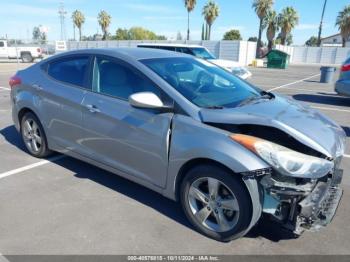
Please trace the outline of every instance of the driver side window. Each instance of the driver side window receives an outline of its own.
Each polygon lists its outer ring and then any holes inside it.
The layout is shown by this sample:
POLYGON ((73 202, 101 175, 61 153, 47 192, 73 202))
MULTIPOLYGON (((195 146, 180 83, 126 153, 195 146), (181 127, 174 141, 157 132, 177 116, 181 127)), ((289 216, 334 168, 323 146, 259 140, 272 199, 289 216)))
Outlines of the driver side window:
POLYGON ((93 91, 98 93, 107 95, 115 97, 124 100, 128 100, 129 96, 135 93, 142 92, 152 92, 160 97, 160 91, 153 83, 130 66, 126 65, 125 63, 110 59, 106 58, 98 57, 95 60, 93 74, 93 91))

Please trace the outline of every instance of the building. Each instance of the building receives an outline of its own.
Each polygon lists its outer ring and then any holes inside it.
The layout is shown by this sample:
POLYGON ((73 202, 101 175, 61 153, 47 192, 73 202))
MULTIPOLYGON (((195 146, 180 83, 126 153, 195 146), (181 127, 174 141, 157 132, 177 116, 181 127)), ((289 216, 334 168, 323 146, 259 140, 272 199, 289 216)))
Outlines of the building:
MULTIPOLYGON (((321 39, 321 46, 327 46, 338 47, 342 47, 342 38, 340 34, 339 33, 321 39)), ((346 44, 346 46, 350 46, 350 38, 349 38, 346 44)))

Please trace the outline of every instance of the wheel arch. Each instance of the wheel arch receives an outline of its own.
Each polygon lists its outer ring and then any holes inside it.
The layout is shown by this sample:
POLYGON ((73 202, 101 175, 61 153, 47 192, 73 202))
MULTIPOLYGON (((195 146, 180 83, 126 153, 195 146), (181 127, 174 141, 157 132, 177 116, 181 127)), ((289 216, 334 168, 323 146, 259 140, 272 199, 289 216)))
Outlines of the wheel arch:
POLYGON ((196 158, 190 160, 183 164, 178 173, 176 177, 175 184, 175 198, 177 202, 179 199, 179 195, 181 184, 183 180, 188 172, 190 170, 196 166, 201 165, 210 165, 218 167, 223 169, 227 171, 228 173, 242 177, 242 175, 238 173, 236 173, 230 168, 224 164, 216 160, 215 160, 208 158, 196 158))

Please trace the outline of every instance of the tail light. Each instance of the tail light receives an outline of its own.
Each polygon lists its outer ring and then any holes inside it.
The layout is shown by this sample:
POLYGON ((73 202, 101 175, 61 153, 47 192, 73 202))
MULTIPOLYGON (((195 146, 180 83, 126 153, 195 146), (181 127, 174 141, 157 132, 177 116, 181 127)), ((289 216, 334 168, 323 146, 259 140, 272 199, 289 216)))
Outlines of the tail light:
POLYGON ((341 68, 341 72, 345 72, 350 71, 350 64, 344 64, 341 68))
POLYGON ((41 48, 37 48, 37 52, 40 53, 42 52, 42 49, 41 48))
POLYGON ((9 84, 11 88, 12 88, 17 85, 20 85, 22 82, 20 77, 15 75, 16 76, 11 77, 9 81, 9 84))

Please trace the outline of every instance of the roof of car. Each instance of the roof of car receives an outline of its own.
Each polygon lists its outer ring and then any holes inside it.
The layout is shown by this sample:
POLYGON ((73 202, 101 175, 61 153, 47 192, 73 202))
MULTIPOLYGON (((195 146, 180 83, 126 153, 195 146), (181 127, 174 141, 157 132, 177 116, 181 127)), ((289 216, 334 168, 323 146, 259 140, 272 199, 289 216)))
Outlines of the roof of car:
POLYGON ((170 47, 180 47, 197 48, 204 48, 203 46, 199 45, 182 44, 174 43, 141 43, 137 45, 140 46, 153 46, 170 47))
POLYGON ((187 57, 188 55, 180 53, 159 49, 143 48, 94 48, 92 49, 82 49, 65 52, 61 54, 62 56, 80 54, 95 54, 106 55, 114 57, 122 56, 125 57, 125 56, 135 60, 139 60, 157 58, 181 57, 187 57))

